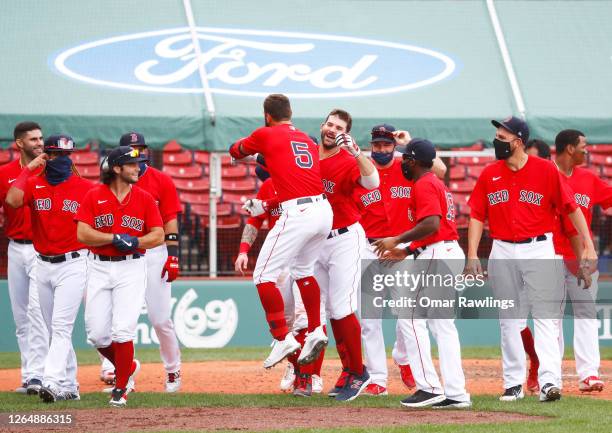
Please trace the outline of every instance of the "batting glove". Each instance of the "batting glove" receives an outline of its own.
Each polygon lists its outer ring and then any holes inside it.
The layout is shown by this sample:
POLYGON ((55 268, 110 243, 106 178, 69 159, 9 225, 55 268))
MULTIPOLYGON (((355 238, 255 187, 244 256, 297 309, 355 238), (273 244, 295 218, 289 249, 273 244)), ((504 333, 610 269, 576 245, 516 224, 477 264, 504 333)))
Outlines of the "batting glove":
POLYGON ((336 145, 350 153, 350 154, 356 158, 360 155, 361 151, 359 147, 352 137, 348 134, 342 134, 337 134, 335 141, 336 145))
POLYGON ((114 234, 112 243, 119 251, 124 252, 128 252, 133 250, 137 248, 139 243, 138 238, 127 234, 114 234))
POLYGON ((174 256, 168 256, 163 268, 161 276, 162 280, 167 275, 166 281, 171 282, 175 280, 179 275, 179 269, 180 269, 178 257, 174 256))
POLYGON ((266 212, 265 203, 264 201, 257 199, 248 199, 241 208, 248 212, 252 216, 258 216, 263 214, 266 212))

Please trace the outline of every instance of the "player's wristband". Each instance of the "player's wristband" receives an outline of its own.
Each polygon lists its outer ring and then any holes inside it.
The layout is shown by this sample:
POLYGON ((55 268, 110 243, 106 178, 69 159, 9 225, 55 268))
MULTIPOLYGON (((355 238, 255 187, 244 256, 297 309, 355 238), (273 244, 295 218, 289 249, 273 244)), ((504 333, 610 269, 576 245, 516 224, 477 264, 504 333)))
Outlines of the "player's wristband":
POLYGON ((177 233, 170 233, 165 235, 165 241, 177 241, 177 243, 179 239, 177 233))
POLYGON ((415 251, 411 250, 410 245, 409 245, 405 247, 405 250, 408 255, 409 256, 414 254, 414 252, 415 251))
POLYGON ((243 254, 248 254, 249 251, 251 247, 252 246, 245 242, 241 242, 240 244, 239 251, 240 254, 245 253, 243 254))
POLYGON ((19 175, 14 182, 12 186, 22 191, 25 191, 27 181, 33 171, 31 170, 26 166, 23 169, 19 175))
POLYGON ((178 246, 176 245, 167 245, 167 248, 168 256, 171 256, 178 257, 178 246))

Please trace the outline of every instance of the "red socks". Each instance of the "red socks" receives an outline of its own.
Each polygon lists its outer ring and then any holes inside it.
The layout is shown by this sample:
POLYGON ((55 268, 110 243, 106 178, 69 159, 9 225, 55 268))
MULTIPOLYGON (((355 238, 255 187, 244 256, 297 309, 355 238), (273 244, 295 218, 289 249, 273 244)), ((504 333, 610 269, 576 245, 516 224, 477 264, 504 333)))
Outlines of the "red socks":
POLYGON ((260 299, 266 315, 266 319, 269 325, 272 336, 276 339, 282 341, 289 331, 286 322, 284 315, 284 304, 281 293, 273 282, 264 282, 256 285, 260 299))
POLYGON ((131 373, 134 357, 134 348, 133 341, 123 343, 113 342, 111 346, 113 349, 116 363, 114 363, 115 367, 116 381, 116 388, 125 389, 127 385, 129 377, 131 373))
MULTIPOLYGON (((294 370, 296 371, 300 371, 303 367, 298 365, 297 362, 298 356, 299 358, 300 351, 297 351, 297 352, 291 355, 287 358, 290 363, 294 366, 294 370)), ((296 341, 298 341, 302 347, 303 347, 306 335, 306 329, 301 329, 295 337, 296 341)))
POLYGON ((296 280, 306 312, 308 320, 308 331, 311 332, 320 325, 320 289, 316 279, 312 276, 307 277, 296 280))
POLYGON ((349 369, 353 373, 360 375, 363 373, 362 346, 361 337, 361 328, 356 316, 353 313, 339 320, 331 320, 332 328, 337 344, 339 354, 341 358, 344 367, 349 369), (345 351, 346 355, 346 364, 344 361, 341 351, 345 351))
POLYGON ((539 364, 539 360, 537 354, 535 350, 534 341, 532 333, 528 326, 521 331, 521 336, 525 352, 527 353, 531 361, 539 364))
POLYGON ((114 366, 115 364, 115 358, 113 345, 111 344, 110 346, 102 348, 97 348, 98 352, 111 362, 114 366))

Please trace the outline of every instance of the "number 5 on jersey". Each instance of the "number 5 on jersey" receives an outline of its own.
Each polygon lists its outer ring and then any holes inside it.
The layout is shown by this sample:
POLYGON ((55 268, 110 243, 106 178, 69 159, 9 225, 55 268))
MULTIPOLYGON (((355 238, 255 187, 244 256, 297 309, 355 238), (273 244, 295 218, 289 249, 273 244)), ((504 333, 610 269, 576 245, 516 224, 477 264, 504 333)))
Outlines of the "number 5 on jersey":
POLYGON ((312 168, 313 164, 312 156, 308 150, 308 145, 305 143, 292 141, 291 144, 293 152, 295 156, 295 161, 297 166, 301 168, 308 168, 306 169, 312 168))

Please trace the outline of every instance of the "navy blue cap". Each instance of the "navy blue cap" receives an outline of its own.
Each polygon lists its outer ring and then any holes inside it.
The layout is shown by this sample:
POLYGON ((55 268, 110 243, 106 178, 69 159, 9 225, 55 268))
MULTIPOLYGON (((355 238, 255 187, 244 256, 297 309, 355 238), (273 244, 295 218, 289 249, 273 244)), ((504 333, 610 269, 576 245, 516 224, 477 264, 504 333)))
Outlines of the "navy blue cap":
POLYGON ((500 121, 492 120, 491 123, 497 128, 501 127, 516 135, 526 144, 529 139, 529 128, 526 122, 518 117, 512 116, 500 121))
POLYGON ((399 152, 412 158, 419 161, 425 162, 429 162, 433 161, 436 157, 436 152, 435 147, 432 142, 426 139, 420 138, 414 138, 405 146, 398 146, 397 149, 399 152))
POLYGON ((144 155, 141 155, 139 151, 129 146, 119 146, 110 152, 107 157, 107 162, 109 167, 118 166, 131 163, 137 163, 148 160, 144 155))
POLYGON ((54 135, 47 137, 44 141, 44 152, 53 151, 64 151, 71 152, 75 150, 74 141, 70 136, 63 134, 54 135))
POLYGON ((372 138, 370 143, 379 142, 395 143, 395 139, 392 133, 397 130, 392 125, 386 124, 381 124, 373 127, 371 133, 372 138))
POLYGON ((144 136, 137 132, 132 131, 122 135, 119 142, 119 146, 143 146, 147 147, 144 136))

